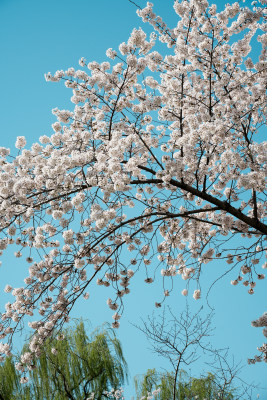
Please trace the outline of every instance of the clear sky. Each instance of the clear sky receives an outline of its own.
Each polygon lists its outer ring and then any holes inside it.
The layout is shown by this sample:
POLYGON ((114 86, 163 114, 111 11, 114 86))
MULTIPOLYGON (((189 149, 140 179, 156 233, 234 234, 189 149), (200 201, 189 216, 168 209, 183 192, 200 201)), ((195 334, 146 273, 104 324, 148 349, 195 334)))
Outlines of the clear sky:
MULTIPOLYGON (((44 73, 70 67, 80 68, 77 61, 83 56, 89 61, 106 61, 105 50, 111 47, 116 49, 120 43, 127 40, 133 28, 144 25, 136 15, 134 5, 127 0, 45 0, 0 0, 0 77, 1 93, 0 146, 13 148, 17 136, 25 135, 29 146, 44 134, 53 134, 51 126, 55 119, 50 110, 55 107, 72 109, 73 105, 70 101, 71 91, 59 83, 47 83, 44 78, 44 73)), ((262 344, 263 336, 260 329, 252 328, 249 323, 266 310, 266 282, 260 281, 253 296, 249 295, 243 286, 234 287, 230 285, 230 280, 236 278, 236 274, 231 272, 215 285, 209 294, 209 302, 215 309, 214 326, 216 330, 211 342, 216 348, 229 347, 229 354, 246 366, 240 375, 244 381, 258 383, 262 388, 267 386, 267 365, 262 363, 247 367, 246 358, 256 355, 256 347, 262 344)), ((158 299, 157 293, 162 290, 160 277, 154 285, 148 286, 143 283, 144 275, 136 278, 132 292, 126 300, 125 311, 118 334, 121 340, 130 371, 130 383, 125 388, 126 400, 130 399, 134 392, 132 381, 136 374, 144 373, 148 368, 172 368, 164 360, 151 352, 143 334, 134 328, 131 323, 140 324, 140 318, 145 319, 154 309, 154 304, 158 299)), ((81 317, 89 319, 93 327, 105 321, 111 321, 111 311, 106 307, 107 290, 97 286, 97 290, 91 288, 91 299, 87 302, 81 303, 72 311, 72 317, 81 317)), ((3 259, 0 283, 0 305, 2 310, 7 299, 2 291, 6 283, 21 287, 26 268, 22 260, 15 261, 10 251, 3 259)), ((226 267, 221 263, 212 263, 206 267, 202 281, 203 292, 207 291, 215 277, 226 272, 226 267)), ((172 26, 176 20, 176 16, 172 9, 173 0, 154 0, 155 10, 172 26)), ((174 293, 168 303, 177 314, 185 307, 185 298, 179 295, 185 284, 177 280, 174 293)), ((202 305, 208 311, 205 296, 197 304, 192 298, 187 299, 193 310, 202 305)), ((208 368, 199 362, 197 367, 191 366, 192 374, 197 374, 208 368)), ((267 399, 267 390, 257 389, 255 393, 260 393, 260 399, 267 399)), ((145 0, 136 0, 141 7, 145 5, 145 0)), ((222 7, 225 1, 217 0, 218 7, 222 7)), ((19 347, 24 336, 15 343, 19 347)))

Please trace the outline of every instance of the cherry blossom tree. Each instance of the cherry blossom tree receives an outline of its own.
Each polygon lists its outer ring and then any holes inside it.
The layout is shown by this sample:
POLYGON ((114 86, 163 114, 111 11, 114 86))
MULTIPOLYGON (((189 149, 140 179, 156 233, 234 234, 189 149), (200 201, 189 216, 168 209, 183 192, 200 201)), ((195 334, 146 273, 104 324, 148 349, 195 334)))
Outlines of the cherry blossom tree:
MULTIPOLYGON (((47 81, 64 82, 66 87, 72 89, 72 111, 56 109, 52 110, 57 120, 52 126, 54 134, 41 136, 38 142, 26 147, 25 136, 19 136, 16 141, 17 155, 13 155, 8 148, 0 148, 1 163, 0 184, 0 248, 1 254, 11 245, 17 245, 16 257, 22 257, 29 266, 29 273, 21 287, 6 286, 5 291, 13 293, 14 301, 6 304, 5 310, 1 315, 0 354, 10 356, 13 335, 26 317, 30 317, 29 327, 33 330, 28 359, 23 361, 26 368, 41 354, 43 343, 69 319, 69 314, 79 298, 88 299, 90 284, 114 287, 113 297, 107 299, 108 308, 115 311, 113 327, 117 328, 122 314, 124 297, 129 294, 132 278, 140 270, 144 271, 146 284, 152 283, 158 268, 161 272, 165 289, 156 301, 158 308, 170 293, 168 281, 181 278, 192 284, 181 292, 185 296, 194 284, 193 298, 200 299, 200 281, 204 265, 215 259, 221 259, 235 268, 232 285, 242 282, 250 294, 254 293, 256 281, 265 279, 260 267, 267 268, 267 263, 263 261, 267 229, 265 201, 267 143, 262 140, 262 127, 266 121, 266 0, 259 0, 250 8, 234 3, 220 12, 206 0, 181 0, 174 3, 177 25, 171 29, 155 14, 151 3, 136 13, 154 29, 149 38, 141 28, 133 30, 127 42, 120 43, 119 50, 108 49, 106 55, 110 61, 87 63, 84 58, 80 58, 81 69, 70 68, 46 74, 47 81), (251 42, 256 49, 251 55, 251 42)), ((267 361, 266 344, 257 360, 267 361)))

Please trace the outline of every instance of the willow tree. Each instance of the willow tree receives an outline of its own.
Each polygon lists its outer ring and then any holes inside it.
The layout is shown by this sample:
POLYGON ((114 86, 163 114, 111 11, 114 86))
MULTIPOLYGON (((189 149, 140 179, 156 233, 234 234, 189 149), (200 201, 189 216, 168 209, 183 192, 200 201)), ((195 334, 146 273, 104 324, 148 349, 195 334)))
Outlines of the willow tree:
MULTIPOLYGON (((175 382, 175 395, 177 400, 192 400, 196 399, 201 400, 234 400, 239 398, 239 396, 234 396, 234 390, 228 387, 223 395, 220 394, 220 389, 216 383, 215 378, 212 374, 208 373, 207 375, 200 378, 190 378, 185 371, 180 371, 178 382, 175 382)), ((155 396, 155 400, 160 400, 173 399, 174 383, 174 373, 170 372, 160 373, 154 369, 150 369, 144 374, 137 377, 135 382, 137 395, 137 399, 139 400, 147 398, 147 393, 152 393, 155 389, 159 391, 155 396)))
POLYGON ((222 382, 219 383, 216 378, 212 373, 207 373, 205 376, 197 378, 191 378, 185 371, 181 370, 179 374, 179 378, 177 382, 175 382, 174 372, 170 372, 160 373, 154 369, 150 369, 144 374, 137 377, 135 381, 137 396, 137 400, 146 399, 147 397, 147 393, 151 393, 158 389, 158 393, 154 395, 155 400, 169 400, 173 399, 173 394, 175 389, 175 398, 178 400, 236 400, 241 398, 243 399, 246 397, 242 397, 237 393, 235 394, 234 388, 227 384, 223 392, 221 390, 222 386, 222 382))
MULTIPOLYGON (((0 199, 0 250, 5 251, 11 243, 17 245, 16 257, 23 257, 29 264, 29 274, 20 288, 5 287, 15 298, 1 315, 1 338, 7 340, 0 347, 0 354, 9 355, 11 338, 26 315, 32 317, 33 336, 28 357, 23 360, 24 366, 30 366, 47 339, 68 320, 70 311, 78 299, 89 296, 87 289, 95 281, 100 285, 114 287, 112 298, 107 299, 108 308, 115 311, 113 327, 118 328, 125 296, 129 295, 132 278, 139 270, 143 271, 146 285, 152 283, 155 269, 161 270, 164 289, 155 300, 158 308, 171 292, 170 280, 182 278, 191 282, 190 288, 196 301, 201 296, 200 281, 206 264, 217 258, 233 266, 232 285, 240 283, 253 295, 257 281, 265 278, 259 267, 267 268, 264 258, 266 232, 266 143, 262 138, 262 127, 266 121, 266 0, 260 0, 251 8, 227 4, 221 13, 206 0, 183 0, 173 2, 178 24, 171 28, 154 13, 152 2, 138 12, 139 17, 154 30, 149 38, 141 28, 133 30, 127 42, 121 42, 118 52, 109 48, 106 54, 109 60, 101 63, 80 59, 80 69, 71 68, 46 74, 47 81, 62 81, 72 92, 73 110, 52 110, 57 120, 53 125, 54 134, 42 137, 29 148, 23 135, 16 140, 17 156, 11 156, 9 149, 1 148, 0 199), (257 40, 255 51, 251 54, 251 44, 257 40), (129 259, 123 256, 125 250, 131 253, 129 259), (41 315, 36 321, 35 310, 41 315), (159 49, 156 41, 162 42, 159 49)), ((267 361, 267 347, 265 343, 257 360, 267 361)), ((267 324, 265 316, 255 324, 267 324)))
POLYGON ((16 371, 14 359, 8 357, 0 368, 0 400, 48 400, 52 399, 57 400, 85 400, 89 398, 100 400, 104 398, 107 391, 119 389, 127 377, 127 365, 123 355, 121 346, 112 329, 108 327, 94 332, 89 337, 86 333, 83 321, 74 328, 69 328, 58 337, 45 342, 42 353, 29 368, 29 379, 25 376, 21 378, 19 371, 24 373, 23 360, 27 359, 30 351, 26 345, 21 356, 21 361, 16 364, 16 371), (29 381, 27 385, 21 385, 21 383, 29 381))

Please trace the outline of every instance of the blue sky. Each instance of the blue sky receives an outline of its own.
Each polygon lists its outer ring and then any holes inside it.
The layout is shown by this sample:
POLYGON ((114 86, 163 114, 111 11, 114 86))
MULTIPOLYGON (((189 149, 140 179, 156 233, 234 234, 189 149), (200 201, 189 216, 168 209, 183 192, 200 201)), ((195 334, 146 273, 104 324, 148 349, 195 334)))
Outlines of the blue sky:
MULTIPOLYGON (((104 0, 100 1, 80 0, 48 0, 44 1, 28 0, 0 0, 0 59, 1 93, 0 146, 12 148, 18 135, 26 136, 29 145, 43 135, 52 133, 51 124, 56 121, 50 110, 56 107, 72 109, 73 105, 70 101, 71 91, 59 83, 47 83, 44 78, 44 73, 70 67, 80 68, 77 61, 83 56, 89 61, 101 61, 106 59, 105 50, 110 47, 116 49, 120 43, 127 40, 133 28, 143 26, 135 11, 135 7, 127 0, 104 0)), ((215 310, 214 326, 216 330, 212 341, 213 347, 230 347, 229 353, 246 365, 246 359, 256 353, 256 347, 262 344, 263 336, 260 329, 252 328, 249 323, 264 312, 266 308, 266 285, 264 281, 259 283, 253 296, 248 295, 244 287, 232 287, 229 280, 237 278, 235 273, 230 273, 216 284, 210 293, 209 302, 215 310)), ((145 319, 153 311, 158 291, 162 289, 160 277, 154 285, 148 286, 143 283, 144 276, 140 276, 136 281, 131 294, 126 301, 125 312, 118 335, 121 340, 130 371, 130 385, 125 388, 126 399, 130 399, 133 392, 132 380, 135 374, 143 373, 150 367, 170 369, 171 366, 151 352, 143 334, 134 328, 131 323, 139 324, 141 317, 145 319)), ((107 291, 101 287, 91 290, 91 299, 87 302, 81 303, 73 309, 72 317, 81 317, 89 319, 94 327, 105 321, 111 321, 111 314, 106 305, 107 291)), ((6 283, 21 287, 26 267, 22 260, 14 261, 11 250, 3 259, 0 284, 0 302, 2 310, 7 298, 1 293, 6 283)), ((241 374, 244 381, 257 383, 267 388, 267 379, 266 364, 261 363, 254 366, 245 366, 241 374)), ((155 10, 172 26, 176 20, 176 16, 172 9, 172 0, 154 0, 155 10)), ((214 278, 225 271, 225 265, 214 263, 206 266, 202 282, 202 289, 207 291, 214 278)), ((184 287, 183 282, 176 281, 175 291, 168 303, 177 314, 185 307, 185 298, 179 294, 184 287)), ((188 298, 193 310, 202 304, 208 312, 205 297, 197 303, 188 298)), ((206 367, 199 362, 196 367, 192 367, 192 374, 198 374, 206 367)), ((267 390, 259 389, 254 393, 260 393, 260 399, 267 399, 267 390)), ((23 336, 15 341, 18 348, 23 341, 23 336)), ((222 7, 224 1, 217 0, 217 4, 222 7)), ((138 0, 141 7, 147 2, 138 0)))

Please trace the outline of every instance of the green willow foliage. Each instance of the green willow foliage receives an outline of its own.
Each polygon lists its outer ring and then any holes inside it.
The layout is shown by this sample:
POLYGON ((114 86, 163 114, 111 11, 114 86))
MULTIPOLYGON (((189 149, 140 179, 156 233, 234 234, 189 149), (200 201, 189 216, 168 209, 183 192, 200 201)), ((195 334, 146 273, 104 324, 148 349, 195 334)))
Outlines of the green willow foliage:
MULTIPOLYGON (((234 396, 234 390, 228 387, 224 389, 217 384, 214 374, 209 373, 205 376, 200 378, 190 378, 185 371, 181 370, 179 376, 176 386, 175 397, 176 400, 196 400, 194 399, 203 400, 233 400, 238 398, 234 396)), ((151 392, 156 389, 160 388, 160 392, 155 396, 155 400, 170 400, 174 398, 174 373, 170 372, 163 373, 159 373, 154 369, 148 369, 146 373, 140 376, 135 379, 135 386, 138 400, 144 396, 146 397, 147 392, 151 392)))
MULTIPOLYGON (((89 338, 86 332, 82 321, 74 328, 70 328, 62 333, 64 334, 64 340, 57 340, 55 337, 44 345, 44 351, 40 358, 35 361, 35 367, 30 373, 29 383, 25 385, 20 384, 20 377, 14 366, 15 363, 13 359, 7 358, 5 362, 0 368, 0 400, 65 400, 69 399, 74 400, 85 400, 93 391, 95 394, 95 400, 101 400, 103 392, 112 388, 118 389, 127 378, 127 365, 123 355, 121 345, 111 328, 106 327, 102 330, 95 330, 89 338)), ((23 352, 28 351, 27 346, 24 347, 23 352)))

